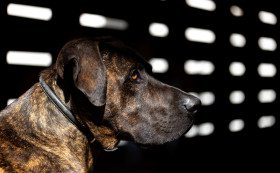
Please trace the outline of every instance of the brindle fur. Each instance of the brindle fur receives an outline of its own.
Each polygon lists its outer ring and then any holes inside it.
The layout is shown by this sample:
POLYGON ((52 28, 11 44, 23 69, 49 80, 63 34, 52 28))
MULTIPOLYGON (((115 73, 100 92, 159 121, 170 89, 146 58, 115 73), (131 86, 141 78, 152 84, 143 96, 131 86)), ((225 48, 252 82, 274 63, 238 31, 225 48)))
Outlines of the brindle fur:
POLYGON ((113 149, 121 139, 131 140, 137 143, 147 145, 162 144, 179 138, 188 130, 193 122, 193 117, 200 103, 198 99, 176 88, 169 86, 158 81, 149 75, 150 67, 138 54, 120 43, 111 40, 87 39, 83 38, 71 41, 62 48, 55 64, 41 73, 43 78, 65 105, 69 107, 81 124, 90 130, 97 140, 91 145, 86 136, 67 120, 44 93, 39 84, 35 84, 25 93, 0 113, 0 172, 92 172, 94 163, 101 149, 113 149), (138 77, 135 81, 130 76, 136 72, 138 77))

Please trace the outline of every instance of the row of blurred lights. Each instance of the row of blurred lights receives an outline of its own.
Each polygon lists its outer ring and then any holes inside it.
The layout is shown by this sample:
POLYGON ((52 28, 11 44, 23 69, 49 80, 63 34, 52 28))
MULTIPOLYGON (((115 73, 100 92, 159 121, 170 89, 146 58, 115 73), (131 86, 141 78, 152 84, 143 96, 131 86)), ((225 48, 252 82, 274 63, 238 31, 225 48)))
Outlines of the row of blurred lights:
MULTIPOLYGON (((47 67, 52 64, 52 55, 47 52, 40 52, 18 51, 8 51, 6 57, 7 64, 14 65, 38 66, 47 67)), ((187 74, 194 75, 208 75, 212 74, 215 69, 214 65, 211 61, 201 60, 187 60, 184 64, 184 69, 187 74)), ((154 73, 166 73, 169 68, 169 64, 167 60, 163 58, 151 58, 148 62, 152 65, 152 69, 154 73)), ((273 77, 277 74, 277 69, 275 65, 271 63, 259 63, 257 70, 260 77, 273 77)), ((229 71, 232 76, 243 76, 246 71, 245 65, 241 62, 232 62, 229 66, 229 71)))
MULTIPOLYGON (((34 19, 47 21, 51 20, 52 16, 52 11, 50 8, 27 5, 20 4, 10 3, 7 8, 7 13, 10 15, 29 18, 34 19)), ((210 0, 186 0, 186 4, 190 7, 209 11, 215 11, 216 7, 216 5, 214 1, 210 0)), ((275 25, 277 22, 277 18, 273 13, 265 11, 260 11, 258 15, 259 18, 261 22, 268 24, 275 25)), ((240 7, 236 5, 231 5, 230 10, 231 14, 236 17, 240 17, 244 15, 243 11, 240 7)), ((97 22, 101 23, 97 27, 102 27, 107 25, 103 22, 107 20, 108 19, 107 18, 103 16, 105 18, 99 18, 98 17, 97 22)), ((80 21, 82 17, 83 19, 81 20, 86 20, 87 17, 91 18, 91 16, 89 16, 82 14, 80 17, 80 21)), ((124 23, 123 22, 122 20, 117 20, 113 19, 114 20, 112 21, 124 23)), ((126 27, 121 27, 122 29, 127 27, 125 26, 126 27)), ((109 20, 110 22, 110 17, 109 20)))
MULTIPOLYGON (((268 103, 272 103, 276 101, 277 95, 276 91, 272 89, 263 89, 259 91, 257 96, 259 103, 264 103, 262 104, 268 103)), ((213 92, 209 91, 205 91, 203 92, 198 93, 194 92, 189 93, 193 95, 194 95, 201 99, 201 102, 203 106, 208 106, 213 105, 216 99, 215 95, 213 92)), ((241 90, 235 90, 230 93, 229 94, 229 100, 231 104, 235 104, 235 105, 244 103, 246 97, 245 93, 241 90)))
MULTIPOLYGON (((189 132, 184 135, 186 136, 184 137, 189 138, 197 136, 207 136, 213 134, 215 130, 215 127, 213 123, 209 122, 207 122, 203 123, 198 125, 198 124, 193 125, 193 126, 189 131, 189 132)), ((257 122, 257 127, 261 129, 268 128, 269 128, 275 125, 276 121, 276 119, 274 115, 264 115, 259 118, 257 122)), ((245 126, 245 124, 244 120, 240 119, 233 119, 235 120, 231 120, 228 125, 228 128, 230 132, 239 132, 243 130, 245 126)))
MULTIPOLYGON (((186 0, 186 4, 190 7, 199 9, 209 11, 215 11, 216 9, 216 5, 214 1, 210 0, 186 0)), ((273 13, 265 11, 260 11, 258 14, 259 20, 262 22, 266 24, 275 25, 277 22, 277 18, 273 13)), ((230 11, 233 16, 238 17, 242 17, 244 14, 243 9, 236 5, 232 5, 230 8, 230 11)))
MULTIPOLYGON (((35 6, 10 3, 7 8, 7 12, 9 15, 28 18, 40 20, 47 21, 51 20, 52 16, 52 11, 50 8, 42 7, 35 6)), ((186 0, 187 5, 191 7, 209 11, 214 11, 216 8, 216 3, 210 0, 186 0)), ((258 15, 261 22, 268 24, 275 25, 277 22, 277 18, 273 13, 264 11, 260 11, 258 15)), ((244 12, 243 11, 239 6, 234 5, 230 7, 230 11, 233 16, 239 17, 243 16, 244 12)), ((107 25, 104 22, 108 21, 107 20, 107 18, 103 16, 103 18, 101 15, 101 18, 97 18, 97 22, 95 22, 100 24, 96 26, 98 27, 103 27, 107 25)), ((87 16, 91 19, 92 16, 82 15, 81 14, 80 19, 81 21, 87 20, 87 16)), ((113 19, 113 21, 123 23, 123 20, 117 20, 113 19)), ((127 23, 126 25, 125 23, 121 28, 121 29, 126 28, 127 23)), ((92 25, 95 27, 95 24, 92 25)), ((109 18, 110 22, 111 18, 109 18)))
MULTIPOLYGON (((184 64, 184 69, 187 74, 192 75, 210 75, 214 72, 215 68, 214 64, 210 61, 202 60, 195 60, 189 59, 191 60, 187 60, 184 64)), ((152 65, 152 69, 154 73, 165 73, 167 72, 169 68, 169 64, 167 60, 163 58, 151 58, 148 62, 152 65)), ((277 69, 275 65, 271 63, 260 63, 257 68, 257 71, 260 77, 274 77, 277 73, 277 69)), ((229 64, 229 71, 232 76, 242 76, 246 73, 246 69, 245 65, 241 62, 233 62, 229 64)))
MULTIPOLYGON (((28 52, 10 51, 7 55, 7 62, 10 64, 31 65, 36 66, 48 66, 52 63, 52 59, 50 53, 44 52, 28 52)), ((7 13, 13 16, 17 16, 43 20, 50 20, 52 16, 52 12, 49 8, 30 6, 10 3, 7 8, 7 13)), ((125 30, 128 26, 127 22, 122 20, 111 18, 107 18, 103 16, 85 13, 80 16, 80 22, 82 26, 88 26, 100 28, 112 28, 121 30, 125 30)), ((198 42, 211 43, 215 41, 215 35, 213 31, 205 29, 191 27, 186 29, 185 35, 188 40, 198 42)), ((208 75, 212 73, 215 67, 211 61, 200 61, 190 60, 185 63, 185 71, 189 74, 208 75)), ((169 29, 165 24, 157 23, 152 23, 149 27, 150 35, 163 37, 168 35, 169 29)), ((259 64, 258 71, 261 77, 273 77, 276 73, 276 67, 272 64, 259 64)), ((277 48, 277 44, 274 39, 266 37, 260 37, 258 42, 260 48, 264 50, 273 51, 277 48)), ((232 45, 236 47, 242 47, 246 45, 246 40, 244 36, 237 33, 231 34, 229 39, 232 45)), ((162 59, 155 59, 151 60, 154 65, 154 72, 163 73, 168 70, 168 64, 166 60, 162 59)), ((233 76, 242 76, 246 69, 243 63, 239 62, 235 62, 230 65, 230 71, 233 76)), ((201 4, 211 4, 212 7, 214 2, 207 0, 202 0, 196 1, 186 1, 190 6, 197 7, 201 4)), ((259 16, 273 16, 273 14, 261 11, 259 16)), ((238 11, 236 6, 234 6, 234 10, 230 11, 238 11)), ((274 17, 262 17, 265 19, 274 17)))
MULTIPOLYGON (((215 34, 212 30, 199 28, 189 27, 185 30, 185 36, 187 40, 194 42, 206 43, 210 44, 215 42, 216 38, 215 34)), ((152 36, 159 37, 164 37, 168 36, 169 32, 169 29, 167 25, 162 23, 151 23, 149 27, 149 32, 152 36)), ((258 40, 258 44, 259 48, 265 51, 275 51, 277 47, 277 43, 276 43, 275 39, 268 37, 260 37, 258 40)), ((232 33, 229 37, 229 41, 233 47, 244 47, 246 44, 246 40, 245 36, 239 33, 232 33)))
MULTIPOLYGON (((81 26, 97 28, 103 28, 121 30, 126 30, 129 26, 127 21, 121 19, 111 18, 96 14, 84 13, 80 15, 79 21, 81 26)), ((7 7, 7 14, 13 16, 22 17, 41 20, 48 21, 52 18, 52 10, 49 8, 33 6, 18 4, 10 3, 7 7)), ((216 36, 214 32, 208 29, 196 28, 190 27, 185 30, 185 37, 190 41, 206 43, 214 43, 216 39, 216 36)), ((149 24, 149 32, 152 36, 159 37, 166 37, 169 33, 169 29, 167 25, 162 23, 155 23, 157 22, 149 24)), ((276 41, 272 38, 264 37, 260 37, 258 42, 259 46, 262 50, 273 51, 275 50, 277 46, 276 41)), ((231 44, 236 47, 244 47, 246 43, 246 39, 242 34, 238 33, 231 34, 229 39, 231 44)), ((262 11, 260 11, 259 14, 260 21, 267 23, 276 23, 277 19, 273 13, 262 11)), ((196 4, 192 7, 197 6, 197 1, 198 2, 203 2, 211 4, 215 2, 208 0, 192 0, 187 2, 187 4, 196 4)), ((240 8, 236 6, 231 7, 231 11, 240 11, 240 8)))

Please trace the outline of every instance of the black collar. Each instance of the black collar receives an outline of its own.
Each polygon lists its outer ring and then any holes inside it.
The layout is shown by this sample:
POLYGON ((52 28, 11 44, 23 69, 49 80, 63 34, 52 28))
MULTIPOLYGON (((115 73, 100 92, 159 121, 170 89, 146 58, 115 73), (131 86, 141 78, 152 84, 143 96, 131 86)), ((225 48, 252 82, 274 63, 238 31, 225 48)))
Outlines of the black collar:
MULTIPOLYGON (((90 131, 90 130, 86 128, 82 125, 79 122, 75 117, 71 110, 63 104, 59 98, 58 98, 54 92, 46 83, 42 78, 42 76, 40 76, 39 81, 41 87, 44 92, 51 101, 65 117, 81 131, 87 138, 89 142, 89 143, 93 143, 96 140, 94 136, 90 131)), ((104 151, 109 152, 117 150, 119 148, 115 147, 117 148, 109 149, 103 149, 104 151)))
POLYGON ((65 117, 74 125, 85 135, 90 143, 92 143, 95 141, 95 137, 93 135, 89 130, 79 123, 79 122, 75 117, 71 110, 63 104, 59 98, 58 98, 54 92, 46 83, 42 78, 42 76, 40 76, 39 81, 41 87, 44 92, 51 101, 65 117))

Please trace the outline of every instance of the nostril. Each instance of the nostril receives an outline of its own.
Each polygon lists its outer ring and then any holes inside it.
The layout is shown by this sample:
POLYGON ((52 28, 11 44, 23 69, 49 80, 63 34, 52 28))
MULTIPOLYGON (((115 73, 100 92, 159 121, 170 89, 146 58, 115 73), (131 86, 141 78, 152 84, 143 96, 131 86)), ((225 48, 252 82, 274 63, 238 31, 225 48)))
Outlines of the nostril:
POLYGON ((186 103, 184 105, 185 109, 190 112, 195 112, 199 109, 200 105, 201 105, 200 100, 196 99, 194 100, 190 100, 186 103))

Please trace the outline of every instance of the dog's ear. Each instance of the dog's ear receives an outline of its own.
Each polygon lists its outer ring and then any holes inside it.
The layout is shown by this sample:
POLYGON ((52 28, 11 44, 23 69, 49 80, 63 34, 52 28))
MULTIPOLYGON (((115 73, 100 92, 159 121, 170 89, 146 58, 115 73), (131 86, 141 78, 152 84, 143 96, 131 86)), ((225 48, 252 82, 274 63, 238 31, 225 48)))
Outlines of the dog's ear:
POLYGON ((99 49, 98 42, 91 41, 86 39, 81 39, 77 40, 71 41, 64 46, 60 52, 57 59, 56 64, 57 73, 63 80, 67 78, 67 70, 71 71, 73 79, 73 82, 76 88, 86 95, 90 102, 96 106, 103 106, 106 101, 107 79, 106 69, 101 57, 99 49))

